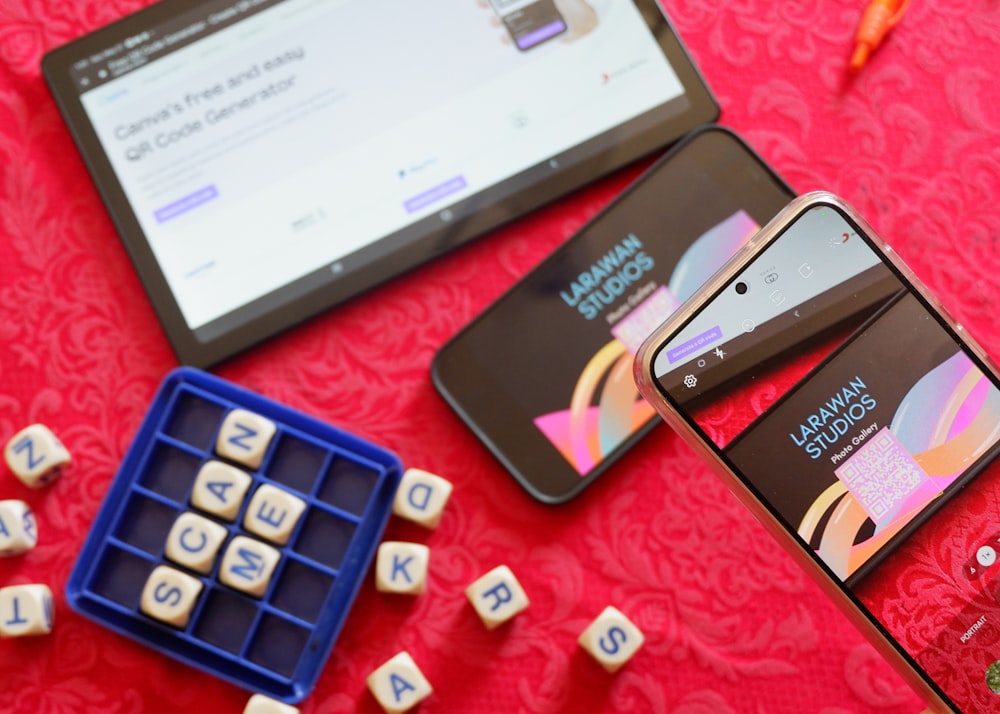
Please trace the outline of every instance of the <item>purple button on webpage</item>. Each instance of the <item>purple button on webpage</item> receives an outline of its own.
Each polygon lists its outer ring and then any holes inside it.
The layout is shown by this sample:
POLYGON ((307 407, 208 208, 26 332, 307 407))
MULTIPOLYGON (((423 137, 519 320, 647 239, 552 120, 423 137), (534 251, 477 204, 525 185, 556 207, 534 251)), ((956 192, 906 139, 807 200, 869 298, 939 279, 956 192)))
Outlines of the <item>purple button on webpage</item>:
POLYGON ((154 212, 154 217, 158 223, 163 223, 182 214, 219 196, 217 188, 213 185, 209 185, 198 190, 159 209, 154 212))
POLYGON ((722 338, 722 332, 720 326, 715 326, 709 330, 685 342, 679 346, 673 349, 668 351, 667 356, 668 362, 672 364, 705 347, 722 338))
POLYGON ((562 20, 557 20, 533 31, 517 38, 516 43, 520 50, 525 50, 544 41, 549 38, 562 32, 567 28, 565 24, 562 20))
POLYGON ((405 210, 409 213, 415 212, 452 194, 466 187, 466 182, 463 176, 459 175, 450 179, 447 181, 408 199, 403 203, 405 210))

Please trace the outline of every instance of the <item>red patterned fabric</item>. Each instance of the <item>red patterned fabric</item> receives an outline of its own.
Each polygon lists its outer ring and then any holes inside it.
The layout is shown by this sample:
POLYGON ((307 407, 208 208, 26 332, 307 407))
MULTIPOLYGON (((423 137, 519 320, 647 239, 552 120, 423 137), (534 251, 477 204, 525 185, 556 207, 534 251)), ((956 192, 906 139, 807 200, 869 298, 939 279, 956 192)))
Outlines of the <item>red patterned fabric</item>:
MULTIPOLYGON (((261 346, 215 370, 222 376, 386 445, 410 465, 442 474, 457 487, 438 531, 391 520, 386 537, 427 543, 432 549, 429 591, 415 599, 377 593, 368 580, 318 686, 301 707, 306 714, 380 710, 363 683, 367 674, 401 649, 408 649, 436 690, 421 712, 668 712, 672 714, 726 714, 730 712, 917 713, 920 702, 787 556, 676 437, 661 427, 577 499, 562 507, 542 506, 525 494, 436 395, 427 373, 433 355, 442 343, 621 191, 642 167, 630 168, 261 346), (646 644, 623 670, 609 676, 576 646, 577 635, 608 603, 619 607, 646 633, 646 644), (485 631, 463 595, 468 583, 501 562, 512 567, 533 602, 509 627, 485 631)), ((56 631, 46 638, 0 641, 0 711, 36 714, 241 711, 248 693, 131 642, 69 611, 61 590, 101 499, 162 377, 177 364, 38 71, 43 52, 145 4, 136 0, 0 0, 0 439, 37 420, 59 433, 75 458, 72 468, 50 489, 34 493, 0 470, 0 498, 27 499, 39 516, 40 544, 28 555, 0 560, 0 586, 45 581, 56 591, 56 631)), ((1000 253, 1000 96, 996 75, 1000 5, 990 0, 918 0, 858 78, 845 75, 854 27, 864 4, 858 0, 668 0, 665 5, 723 106, 722 122, 743 134, 799 191, 822 187, 843 195, 865 214, 991 353, 1000 355, 1000 313, 996 308, 1000 253)))

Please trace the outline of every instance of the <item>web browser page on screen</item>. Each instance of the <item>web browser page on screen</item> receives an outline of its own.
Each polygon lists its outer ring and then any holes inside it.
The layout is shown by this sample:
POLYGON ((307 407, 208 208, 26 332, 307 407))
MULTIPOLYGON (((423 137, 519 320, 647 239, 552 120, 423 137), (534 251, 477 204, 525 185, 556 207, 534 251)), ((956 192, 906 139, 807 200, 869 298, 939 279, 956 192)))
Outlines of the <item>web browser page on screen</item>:
MULTIPOLYGON (((530 50, 522 50, 489 8, 470 0, 434 3, 286 0, 211 33, 212 14, 200 30, 207 35, 85 92, 81 99, 189 325, 193 330, 267 293, 493 185, 679 95, 684 91, 635 7, 629 2, 596 3, 596 23, 583 35, 565 32, 534 36, 530 50)), ((247 3, 239 3, 216 17, 220 25, 247 3)))

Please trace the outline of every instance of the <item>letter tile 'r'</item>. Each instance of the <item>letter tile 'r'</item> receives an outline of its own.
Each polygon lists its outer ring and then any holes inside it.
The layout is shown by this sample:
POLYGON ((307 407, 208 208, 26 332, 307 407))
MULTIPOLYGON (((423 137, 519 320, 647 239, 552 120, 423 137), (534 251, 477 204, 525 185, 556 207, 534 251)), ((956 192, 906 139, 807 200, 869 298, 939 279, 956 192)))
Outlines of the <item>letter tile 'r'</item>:
POLYGON ((530 603, 518 580, 507 566, 501 565, 482 576, 466 589, 467 597, 486 627, 491 630, 509 620, 527 608, 530 603))
POLYGON ((259 467, 276 432, 276 425, 269 420, 246 410, 236 408, 232 410, 226 415, 217 437, 215 450, 218 455, 254 469, 259 467))

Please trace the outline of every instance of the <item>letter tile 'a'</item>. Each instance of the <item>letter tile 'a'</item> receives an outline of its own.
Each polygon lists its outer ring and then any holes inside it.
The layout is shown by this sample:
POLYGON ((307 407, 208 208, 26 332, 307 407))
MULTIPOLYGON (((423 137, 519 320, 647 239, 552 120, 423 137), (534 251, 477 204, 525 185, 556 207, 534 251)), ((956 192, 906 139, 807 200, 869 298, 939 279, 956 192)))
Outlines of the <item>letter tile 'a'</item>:
POLYGON ((369 675, 366 681, 370 690, 383 709, 390 714, 400 714, 410 709, 431 694, 433 690, 430 684, 409 654, 404 651, 393 657, 369 675))

